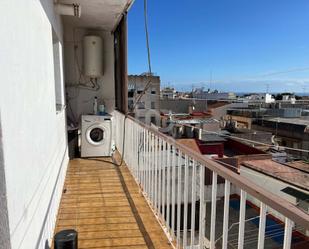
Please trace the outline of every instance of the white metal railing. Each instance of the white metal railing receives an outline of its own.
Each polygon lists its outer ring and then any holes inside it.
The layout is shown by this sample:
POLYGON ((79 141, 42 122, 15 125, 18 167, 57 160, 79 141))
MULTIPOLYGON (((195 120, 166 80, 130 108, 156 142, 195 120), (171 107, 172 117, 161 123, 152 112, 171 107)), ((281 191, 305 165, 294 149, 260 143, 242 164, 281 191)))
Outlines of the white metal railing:
MULTIPOLYGON (((118 151, 124 156, 124 160, 135 179, 157 218, 164 229, 170 241, 175 248, 229 248, 229 233, 232 226, 230 199, 231 193, 240 196, 239 213, 237 222, 236 240, 237 248, 252 248, 253 241, 259 249, 263 249, 270 236, 266 223, 268 211, 274 210, 286 219, 280 225, 282 231, 280 235, 284 237, 282 245, 284 249, 291 248, 292 234, 294 224, 302 226, 305 230, 309 230, 309 215, 302 211, 283 199, 252 183, 248 180, 217 163, 208 159, 179 143, 173 139, 138 121, 131 117, 126 118, 122 113, 115 111, 114 115, 114 138, 118 151), (260 201, 260 206, 258 215, 259 223, 256 234, 252 234, 247 238, 245 233, 247 224, 251 220, 246 217, 246 207, 248 195, 260 201), (224 192, 219 196, 217 190, 219 184, 224 185, 224 192), (218 210, 220 196, 222 200, 222 208, 218 210), (210 185, 204 186, 208 180, 210 185), (217 183, 220 177, 222 183, 217 183), (210 187, 212 191, 205 191, 210 187)), ((274 236, 280 236, 274 232, 274 236)))

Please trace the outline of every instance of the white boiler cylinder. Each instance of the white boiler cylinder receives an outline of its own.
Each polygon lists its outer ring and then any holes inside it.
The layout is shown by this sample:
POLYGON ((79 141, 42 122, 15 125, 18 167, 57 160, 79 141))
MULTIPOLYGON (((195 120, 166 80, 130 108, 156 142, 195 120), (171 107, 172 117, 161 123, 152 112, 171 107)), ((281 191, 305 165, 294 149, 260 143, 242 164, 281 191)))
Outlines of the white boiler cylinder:
POLYGON ((88 35, 90 36, 84 36, 83 42, 83 46, 84 74, 85 75, 91 78, 97 78, 103 75, 103 45, 102 38, 98 36, 92 36, 88 35))

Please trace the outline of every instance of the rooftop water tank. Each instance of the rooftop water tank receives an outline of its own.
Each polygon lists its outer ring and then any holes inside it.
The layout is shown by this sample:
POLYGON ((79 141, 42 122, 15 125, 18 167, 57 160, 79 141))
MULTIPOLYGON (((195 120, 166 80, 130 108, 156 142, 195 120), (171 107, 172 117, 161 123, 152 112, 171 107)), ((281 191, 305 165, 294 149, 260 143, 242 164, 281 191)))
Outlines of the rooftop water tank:
POLYGON ((84 75, 89 77, 92 78, 98 78, 102 76, 103 74, 103 45, 102 38, 98 36, 88 35, 89 36, 84 36, 83 43, 83 54, 84 75))

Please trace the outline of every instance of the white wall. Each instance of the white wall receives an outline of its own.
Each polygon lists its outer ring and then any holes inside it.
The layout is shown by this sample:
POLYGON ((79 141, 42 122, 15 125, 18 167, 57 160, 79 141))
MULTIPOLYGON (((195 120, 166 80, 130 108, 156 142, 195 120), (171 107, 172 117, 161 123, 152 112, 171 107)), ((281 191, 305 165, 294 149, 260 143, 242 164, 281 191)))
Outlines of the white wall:
POLYGON ((17 0, 1 0, 0 9, 3 10, 0 17, 1 33, 0 66, 1 70, 0 97, 4 167, 5 171, 11 248, 44 248, 44 244, 52 235, 65 172, 68 161, 66 145, 65 111, 56 114, 53 57, 52 29, 51 24, 60 40, 62 40, 62 29, 59 16, 54 14, 52 0, 44 0, 40 1, 34 0, 23 1, 17 0))
MULTIPOLYGON (((69 95, 70 100, 69 104, 73 112, 73 116, 70 108, 68 111, 68 115, 78 123, 82 114, 86 114, 93 113, 93 108, 94 96, 98 97, 99 101, 103 100, 107 110, 110 114, 114 110, 115 102, 115 91, 114 68, 114 37, 111 32, 96 30, 89 30, 78 28, 74 28, 65 24, 64 41, 65 78, 66 90, 69 95), (77 63, 78 62, 80 70, 83 71, 83 59, 82 40, 84 36, 89 34, 101 36, 103 43, 103 71, 104 75, 97 80, 101 88, 97 91, 89 90, 76 87, 78 83, 80 75, 77 63), (78 46, 75 54, 74 52, 74 44, 78 46), (67 87, 74 85, 75 87, 67 87)), ((81 81, 84 82, 89 80, 89 78, 82 78, 81 81)))

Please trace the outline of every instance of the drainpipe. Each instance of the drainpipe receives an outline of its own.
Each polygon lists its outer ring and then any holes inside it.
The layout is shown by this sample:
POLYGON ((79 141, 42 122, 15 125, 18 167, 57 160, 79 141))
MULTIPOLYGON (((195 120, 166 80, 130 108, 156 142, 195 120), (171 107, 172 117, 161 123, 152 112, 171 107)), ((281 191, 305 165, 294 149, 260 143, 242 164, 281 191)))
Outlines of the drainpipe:
POLYGON ((60 15, 64 15, 73 16, 80 18, 81 14, 81 7, 80 5, 76 3, 70 4, 63 4, 57 3, 55 4, 55 8, 56 12, 60 15))

